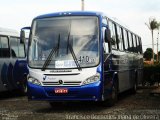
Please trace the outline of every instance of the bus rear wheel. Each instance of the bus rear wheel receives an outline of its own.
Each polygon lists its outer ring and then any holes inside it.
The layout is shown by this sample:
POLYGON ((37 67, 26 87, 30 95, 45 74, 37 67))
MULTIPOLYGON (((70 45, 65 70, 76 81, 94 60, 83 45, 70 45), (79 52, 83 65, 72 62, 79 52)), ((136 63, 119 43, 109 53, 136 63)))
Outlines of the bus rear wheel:
POLYGON ((132 89, 132 93, 135 94, 136 94, 137 90, 137 82, 135 82, 133 88, 132 89))
POLYGON ((137 82, 137 74, 135 74, 135 78, 134 85, 132 89, 132 93, 135 94, 136 94, 137 90, 138 83, 137 82))

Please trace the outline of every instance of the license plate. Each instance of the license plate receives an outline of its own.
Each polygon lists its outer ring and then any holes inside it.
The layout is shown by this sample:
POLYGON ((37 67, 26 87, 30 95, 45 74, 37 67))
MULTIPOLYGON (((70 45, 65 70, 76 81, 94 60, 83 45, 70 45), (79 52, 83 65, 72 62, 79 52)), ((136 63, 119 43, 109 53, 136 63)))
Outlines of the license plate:
POLYGON ((61 94, 68 93, 68 89, 66 88, 57 88, 53 91, 57 94, 61 94))

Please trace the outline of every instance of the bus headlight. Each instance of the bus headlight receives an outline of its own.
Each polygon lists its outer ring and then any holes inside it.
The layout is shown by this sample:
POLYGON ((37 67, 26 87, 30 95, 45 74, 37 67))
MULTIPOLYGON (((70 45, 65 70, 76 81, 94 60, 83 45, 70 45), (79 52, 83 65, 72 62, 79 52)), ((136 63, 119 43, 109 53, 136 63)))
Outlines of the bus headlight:
POLYGON ((29 82, 36 85, 41 85, 40 81, 34 78, 30 77, 28 78, 28 82, 29 82))
POLYGON ((93 83, 100 80, 100 73, 96 73, 96 74, 88 78, 84 81, 82 85, 93 83))

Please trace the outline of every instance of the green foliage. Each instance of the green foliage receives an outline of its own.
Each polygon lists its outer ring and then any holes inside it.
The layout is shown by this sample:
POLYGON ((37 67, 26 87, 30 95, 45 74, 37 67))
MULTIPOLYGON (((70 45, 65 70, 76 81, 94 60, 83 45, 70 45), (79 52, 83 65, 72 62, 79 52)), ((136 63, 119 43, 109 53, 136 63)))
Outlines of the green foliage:
POLYGON ((155 29, 159 29, 160 25, 160 23, 157 22, 155 18, 151 18, 150 20, 149 18, 149 24, 146 24, 151 31, 152 37, 152 45, 153 53, 152 56, 154 60, 154 39, 153 32, 155 29))
POLYGON ((150 20, 150 24, 149 22, 150 28, 151 30, 158 29, 159 25, 159 23, 155 20, 157 19, 150 20))
MULTIPOLYGON (((160 62, 160 50, 158 53, 158 59, 160 62)), ((155 60, 157 60, 157 54, 154 55, 155 60)))
POLYGON ((145 59, 150 61, 152 57, 153 52, 152 48, 147 48, 145 52, 144 51, 144 56, 143 56, 145 59))
POLYGON ((150 85, 154 85, 157 81, 158 82, 160 83, 160 63, 156 62, 154 65, 150 65, 144 64, 144 74, 143 72, 144 75, 143 80, 144 78, 143 83, 143 84, 147 85, 145 84, 152 86, 150 85))
POLYGON ((147 48, 146 51, 153 52, 152 48, 147 48))

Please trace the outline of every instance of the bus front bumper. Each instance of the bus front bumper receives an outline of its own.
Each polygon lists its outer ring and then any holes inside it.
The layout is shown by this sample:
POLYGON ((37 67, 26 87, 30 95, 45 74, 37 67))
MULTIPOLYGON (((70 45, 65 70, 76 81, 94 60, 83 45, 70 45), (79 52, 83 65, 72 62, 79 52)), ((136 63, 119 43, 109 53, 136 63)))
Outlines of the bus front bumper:
POLYGON ((82 86, 69 86, 71 87, 65 86, 57 87, 53 86, 51 87, 47 87, 35 85, 31 83, 28 83, 28 99, 31 100, 37 100, 54 101, 97 101, 101 100, 102 91, 101 90, 101 82, 99 81, 94 83, 82 86), (68 93, 63 94, 61 93, 55 93, 55 89, 57 89, 58 88, 63 88, 68 89, 68 93))

